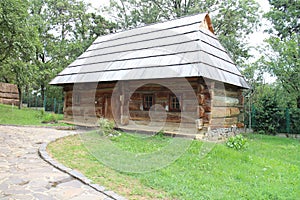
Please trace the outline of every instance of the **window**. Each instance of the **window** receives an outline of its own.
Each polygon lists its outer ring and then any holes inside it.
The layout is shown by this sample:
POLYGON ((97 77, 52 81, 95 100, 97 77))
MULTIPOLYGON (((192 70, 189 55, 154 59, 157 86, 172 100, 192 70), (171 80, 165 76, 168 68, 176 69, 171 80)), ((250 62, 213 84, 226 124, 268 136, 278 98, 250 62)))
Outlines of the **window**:
POLYGON ((181 97, 179 96, 177 96, 173 94, 171 95, 170 96, 169 102, 170 104, 169 108, 170 106, 170 111, 180 111, 181 109, 180 104, 181 104, 180 100, 181 102, 181 97))
POLYGON ((154 106, 154 95, 150 94, 146 94, 148 95, 144 95, 143 100, 143 106, 144 110, 148 110, 150 109, 153 104, 154 106))

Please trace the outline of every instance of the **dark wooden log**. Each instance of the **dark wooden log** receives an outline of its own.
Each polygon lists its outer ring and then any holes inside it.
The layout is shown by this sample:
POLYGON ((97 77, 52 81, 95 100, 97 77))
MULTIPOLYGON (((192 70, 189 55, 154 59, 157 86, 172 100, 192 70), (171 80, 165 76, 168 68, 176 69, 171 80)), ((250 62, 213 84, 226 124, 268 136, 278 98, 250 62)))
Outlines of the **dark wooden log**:
POLYGON ((203 106, 198 106, 198 112, 199 118, 203 118, 205 114, 205 110, 203 106))
POLYGON ((198 94, 198 101, 199 105, 203 105, 205 102, 205 95, 203 94, 198 94))

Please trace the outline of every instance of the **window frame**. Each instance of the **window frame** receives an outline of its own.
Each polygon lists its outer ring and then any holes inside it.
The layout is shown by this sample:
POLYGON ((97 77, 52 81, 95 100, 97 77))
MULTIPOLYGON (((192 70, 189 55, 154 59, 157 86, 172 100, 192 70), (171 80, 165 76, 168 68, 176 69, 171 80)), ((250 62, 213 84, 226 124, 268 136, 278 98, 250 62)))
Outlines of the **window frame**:
POLYGON ((172 112, 181 112, 182 108, 182 95, 169 94, 169 111, 172 112), (174 97, 176 98, 178 102, 179 108, 174 108, 173 105, 174 105, 173 102, 174 97))
POLYGON ((143 94, 143 110, 150 110, 151 106, 153 106, 155 103, 155 95, 153 94, 143 94), (147 96, 148 97, 151 96, 152 98, 152 102, 150 106, 147 104, 149 104, 149 100, 146 101, 147 96))

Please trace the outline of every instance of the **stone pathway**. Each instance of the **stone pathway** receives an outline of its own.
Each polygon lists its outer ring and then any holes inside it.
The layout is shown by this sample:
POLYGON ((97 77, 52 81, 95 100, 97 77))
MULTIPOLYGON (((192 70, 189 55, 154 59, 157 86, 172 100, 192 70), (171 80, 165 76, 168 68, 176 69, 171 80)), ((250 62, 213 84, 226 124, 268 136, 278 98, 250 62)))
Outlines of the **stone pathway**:
POLYGON ((42 143, 51 141, 57 138, 76 133, 73 131, 63 131, 50 128, 40 128, 24 127, 4 126, 0 126, 0 199, 19 199, 23 200, 40 199, 44 200, 55 199, 90 200, 107 200, 111 198, 99 192, 66 174, 53 167, 40 158, 38 154, 38 149, 42 143))

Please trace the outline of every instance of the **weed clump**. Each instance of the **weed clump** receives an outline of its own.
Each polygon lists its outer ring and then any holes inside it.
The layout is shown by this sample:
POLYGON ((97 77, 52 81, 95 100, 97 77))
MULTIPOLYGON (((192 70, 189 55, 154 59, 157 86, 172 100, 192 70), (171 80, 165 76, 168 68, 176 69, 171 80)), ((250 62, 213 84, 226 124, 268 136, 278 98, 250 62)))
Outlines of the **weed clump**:
POLYGON ((247 139, 242 136, 244 135, 239 134, 238 135, 231 137, 227 140, 226 145, 227 147, 232 148, 236 150, 241 150, 246 148, 248 144, 248 143, 247 139))

